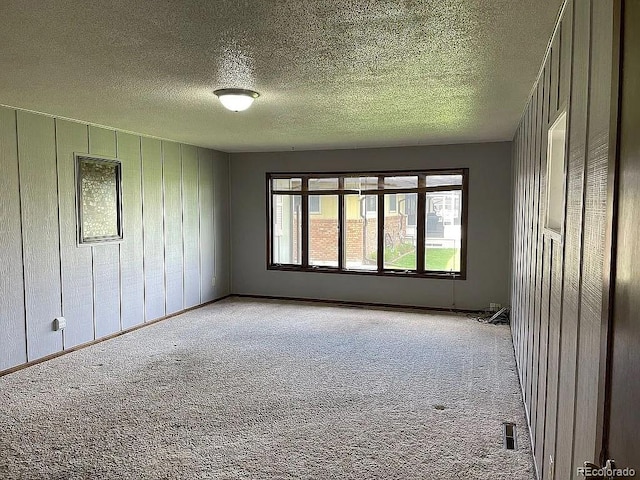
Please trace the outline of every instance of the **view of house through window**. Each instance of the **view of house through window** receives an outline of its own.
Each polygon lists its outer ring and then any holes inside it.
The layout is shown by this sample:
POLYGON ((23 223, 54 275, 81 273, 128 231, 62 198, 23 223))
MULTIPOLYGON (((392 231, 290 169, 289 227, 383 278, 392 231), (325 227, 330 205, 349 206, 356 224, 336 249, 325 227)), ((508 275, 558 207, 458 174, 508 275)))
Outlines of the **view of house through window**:
POLYGON ((273 263, 302 265, 301 244, 301 223, 302 219, 301 208, 301 198, 300 191, 303 185, 300 177, 274 180, 273 188, 287 192, 285 195, 274 195, 272 199, 271 229, 272 243, 271 255, 273 263))
POLYGON ((344 268, 352 270, 377 270, 377 222, 376 211, 377 195, 355 195, 345 195, 345 224, 344 233, 345 257, 344 268))
POLYGON ((338 267, 338 237, 339 233, 338 212, 338 195, 332 195, 320 196, 318 195, 309 195, 309 233, 308 237, 309 249, 309 265, 328 266, 338 267), (312 208, 316 203, 320 208, 312 208))
POLYGON ((465 276, 465 228, 464 204, 467 169, 459 169, 448 171, 438 171, 367 173, 359 175, 317 174, 268 174, 268 187, 270 194, 269 223, 270 257, 267 262, 270 268, 323 271, 400 274, 423 276, 450 276, 458 278, 465 276))
POLYGON ((425 244, 425 266, 427 270, 437 269, 460 271, 461 241, 461 206, 462 190, 429 193, 426 194, 425 244))

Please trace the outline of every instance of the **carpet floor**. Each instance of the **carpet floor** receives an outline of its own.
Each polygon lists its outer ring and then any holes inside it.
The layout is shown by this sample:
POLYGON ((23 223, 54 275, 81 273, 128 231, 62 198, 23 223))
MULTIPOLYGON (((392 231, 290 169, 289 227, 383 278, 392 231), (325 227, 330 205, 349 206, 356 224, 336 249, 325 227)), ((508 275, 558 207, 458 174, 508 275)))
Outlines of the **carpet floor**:
POLYGON ((230 298, 119 337, 28 368, 0 378, 0 479, 385 479, 534 479, 535 475, 508 327, 481 324, 465 316, 393 310, 353 308, 298 302, 230 298), (503 449, 502 422, 517 423, 517 450, 503 449))

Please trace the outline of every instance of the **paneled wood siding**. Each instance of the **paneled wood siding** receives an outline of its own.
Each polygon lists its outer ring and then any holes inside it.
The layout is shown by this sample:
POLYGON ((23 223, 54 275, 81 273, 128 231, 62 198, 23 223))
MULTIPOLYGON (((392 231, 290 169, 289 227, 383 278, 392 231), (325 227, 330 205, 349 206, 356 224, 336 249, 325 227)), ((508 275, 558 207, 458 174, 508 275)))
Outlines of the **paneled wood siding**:
POLYGON ((227 154, 88 125, 23 111, 0 107, 0 239, 2 243, 0 256, 0 371, 88 342, 229 294, 229 167, 227 154), (76 189, 74 153, 86 153, 119 158, 122 162, 124 240, 117 243, 78 246, 76 238, 76 189), (64 332, 53 331, 52 321, 61 314, 68 320, 64 332))
POLYGON ((576 479, 576 468, 586 460, 597 462, 599 451, 597 428, 604 270, 609 153, 613 134, 610 121, 612 88, 614 6, 606 0, 567 0, 541 74, 514 138, 514 218, 512 296, 512 331, 515 351, 539 479, 576 479), (551 235, 543 229, 547 198, 547 137, 550 126, 566 110, 568 125, 566 155, 566 191, 564 201, 564 236, 551 235))

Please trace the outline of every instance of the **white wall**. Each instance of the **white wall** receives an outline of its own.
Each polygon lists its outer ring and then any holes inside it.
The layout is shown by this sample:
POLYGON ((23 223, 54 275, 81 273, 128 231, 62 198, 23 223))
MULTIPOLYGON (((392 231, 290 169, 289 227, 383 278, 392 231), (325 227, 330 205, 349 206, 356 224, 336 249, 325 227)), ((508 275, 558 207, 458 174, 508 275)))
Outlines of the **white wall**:
POLYGON ((250 294, 425 306, 476 309, 487 307, 490 302, 508 303, 511 224, 510 192, 511 174, 511 143, 493 143, 394 148, 318 151, 230 154, 231 182, 232 293, 250 294), (287 272, 266 270, 266 172, 291 172, 354 171, 451 168, 469 168, 469 210, 467 279, 457 281, 433 279, 400 278, 308 272, 287 272))
POLYGON ((0 371, 79 345, 226 295, 230 292, 229 229, 229 162, 225 153, 135 135, 8 108, 0 108, 0 287, 0 371), (124 238, 122 242, 78 247, 76 239, 75 173, 74 152, 116 157, 122 160, 123 220, 124 238), (64 332, 52 330, 53 319, 61 314, 68 320, 64 332))

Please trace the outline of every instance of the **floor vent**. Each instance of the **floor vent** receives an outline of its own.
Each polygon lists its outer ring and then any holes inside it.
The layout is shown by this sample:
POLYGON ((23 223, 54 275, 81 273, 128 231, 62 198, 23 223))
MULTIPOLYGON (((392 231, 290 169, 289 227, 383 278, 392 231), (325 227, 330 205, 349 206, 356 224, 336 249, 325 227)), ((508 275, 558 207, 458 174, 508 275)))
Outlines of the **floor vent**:
POLYGON ((513 450, 517 449, 516 432, 516 427, 515 423, 504 422, 503 425, 503 438, 504 448, 508 450, 513 450))

